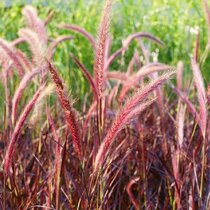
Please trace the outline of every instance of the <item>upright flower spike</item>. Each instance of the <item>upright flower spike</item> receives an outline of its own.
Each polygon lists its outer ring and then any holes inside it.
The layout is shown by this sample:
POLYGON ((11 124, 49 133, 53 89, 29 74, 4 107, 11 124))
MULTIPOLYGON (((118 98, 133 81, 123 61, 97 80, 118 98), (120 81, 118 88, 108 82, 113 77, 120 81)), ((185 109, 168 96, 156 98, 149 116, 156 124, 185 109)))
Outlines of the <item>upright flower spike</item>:
POLYGON ((72 137, 73 143, 74 148, 77 154, 79 159, 82 160, 82 159, 81 138, 79 128, 79 126, 76 119, 76 114, 73 108, 71 103, 69 101, 66 93, 64 84, 60 77, 59 76, 57 71, 54 66, 51 65, 51 63, 47 63, 49 64, 49 69, 53 82, 55 83, 56 89, 57 94, 61 105, 64 111, 66 119, 70 133, 72 137))
POLYGON ((98 34, 98 38, 97 43, 95 55, 94 70, 94 76, 99 99, 100 98, 102 94, 105 76, 104 68, 105 64, 105 56, 106 40, 108 39, 108 35, 110 22, 110 16, 112 4, 112 1, 110 0, 106 0, 105 6, 103 12, 102 18, 101 19, 100 26, 98 34))

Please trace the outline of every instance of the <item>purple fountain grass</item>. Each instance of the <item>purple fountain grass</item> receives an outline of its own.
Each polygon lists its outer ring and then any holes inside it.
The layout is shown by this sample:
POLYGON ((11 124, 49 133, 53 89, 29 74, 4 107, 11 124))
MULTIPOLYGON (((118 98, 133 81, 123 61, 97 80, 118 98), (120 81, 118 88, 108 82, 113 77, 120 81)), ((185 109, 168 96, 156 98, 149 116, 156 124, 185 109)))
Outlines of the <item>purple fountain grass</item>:
POLYGON ((38 34, 39 39, 42 44, 46 45, 48 40, 48 39, 45 27, 44 21, 43 21, 38 17, 36 9, 29 5, 25 6, 22 12, 22 13, 25 17, 27 22, 27 26, 31 29, 38 34))
POLYGON ((56 89, 57 94, 60 101, 60 103, 64 111, 66 119, 70 133, 72 137, 74 149, 77 154, 79 159, 82 160, 81 138, 80 133, 79 126, 76 119, 76 114, 73 108, 71 103, 70 103, 65 90, 64 84, 60 77, 59 76, 57 71, 54 66, 50 63, 48 63, 49 65, 49 71, 51 75, 53 82, 55 83, 56 89))
MULTIPOLYGON (((81 27, 73 25, 59 25, 59 28, 67 29, 82 34, 88 41, 95 54, 93 72, 93 77, 84 64, 74 56, 70 54, 72 60, 82 72, 90 87, 78 105, 81 109, 81 113, 78 117, 66 87, 56 68, 53 64, 54 53, 58 44, 63 41, 70 40, 72 36, 60 36, 54 39, 48 38, 45 26, 52 18, 53 12, 49 11, 47 19, 42 20, 37 16, 37 11, 30 6, 24 8, 23 13, 26 18, 27 28, 20 30, 20 37, 9 43, 0 38, 0 62, 1 68, 0 77, 2 81, 5 94, 1 96, 3 100, 3 132, 0 132, 0 151, 6 151, 0 157, 3 162, 4 172, 0 172, 0 183, 3 193, 0 209, 13 208, 43 208, 98 209, 122 209, 126 207, 138 209, 143 208, 160 209, 175 208, 179 209, 186 208, 199 209, 208 207, 210 183, 208 166, 210 158, 208 144, 210 129, 210 124, 208 112, 210 97, 210 86, 205 90, 203 77, 200 70, 210 48, 210 38, 203 57, 199 55, 199 36, 197 36, 196 45, 191 63, 193 72, 194 84, 190 83, 188 92, 184 92, 185 87, 182 83, 187 82, 183 77, 183 62, 177 64, 176 87, 168 80, 172 91, 176 92, 177 98, 167 90, 163 89, 162 85, 175 74, 174 67, 163 64, 150 62, 151 54, 142 40, 146 38, 162 46, 162 42, 151 34, 140 32, 132 34, 125 39, 119 49, 109 56, 111 41, 109 34, 109 29, 112 0, 106 0, 98 33, 98 41, 89 33, 81 27), (131 59, 126 70, 127 58, 124 54, 134 40, 138 41, 136 50, 133 54, 131 59), (114 65, 119 69, 123 68, 125 72, 112 70, 110 66, 116 57, 122 55, 122 63, 114 65), (29 84, 40 86, 30 98, 25 91, 29 88, 29 84), (28 44, 32 52, 26 53, 18 49, 23 44, 28 44), (46 97, 56 90, 57 101, 46 97), (47 72, 51 78, 50 83, 46 84, 47 77, 41 77, 47 72), (28 98, 26 106, 20 107, 24 102, 23 93, 28 98), (17 155, 20 164, 12 164, 17 155), (140 46, 142 56, 137 52, 140 46), (43 112, 44 105, 46 105, 46 112, 43 112), (17 152, 23 147, 25 151, 17 152), (16 79, 17 72, 21 76, 16 79), (123 100, 119 103, 119 96, 123 100), (131 92, 134 95, 128 98, 131 92), (40 82, 45 83, 41 87, 40 82)), ((206 0, 204 0, 208 25, 210 30, 210 11, 206 0)))
POLYGON ((22 77, 24 74, 24 69, 18 57, 15 52, 15 49, 13 48, 7 43, 2 39, 0 39, 0 47, 5 51, 8 56, 12 61, 14 65, 14 66, 17 70, 20 76, 22 77))
POLYGON ((176 69, 174 67, 165 65, 157 65, 157 67, 155 62, 154 66, 151 64, 150 64, 147 66, 143 67, 136 73, 129 78, 124 84, 119 97, 119 101, 123 101, 128 91, 133 87, 134 87, 139 84, 139 80, 145 76, 155 72, 158 71, 163 71, 176 69))
POLYGON ((33 62, 38 65, 42 62, 43 62, 44 58, 46 54, 47 48, 47 46, 41 42, 40 43, 40 39, 37 33, 34 31, 28 28, 24 28, 26 29, 20 29, 18 33, 20 37, 24 38, 29 45, 33 56, 33 62))
POLYGON ((134 118, 138 114, 143 111, 153 103, 155 99, 151 100, 146 101, 148 102, 141 103, 139 101, 129 101, 119 113, 116 117, 111 127, 108 131, 106 135, 106 136, 101 144, 99 149, 96 155, 94 166, 94 172, 96 172, 101 169, 103 163, 109 151, 109 149, 118 133, 128 124, 130 120, 134 118), (135 108, 137 105, 137 103, 140 103, 139 106, 140 107, 135 108))
POLYGON ((6 152, 4 160, 4 170, 6 175, 8 175, 9 171, 9 170, 13 156, 15 151, 16 143, 20 134, 20 132, 27 117, 31 111, 40 95, 45 85, 42 85, 36 92, 32 98, 25 107, 20 116, 17 122, 10 141, 7 149, 6 152))
POLYGON ((13 95, 12 106, 12 122, 15 123, 16 119, 17 111, 17 107, 20 99, 23 93, 23 92, 31 80, 42 71, 42 69, 46 70, 47 69, 47 65, 44 65, 40 67, 33 70, 33 71, 26 74, 25 75, 22 79, 18 87, 15 92, 14 97, 13 95))
POLYGON ((108 49, 108 45, 107 47, 109 37, 108 32, 109 34, 109 29, 111 12, 112 4, 112 0, 106 0, 101 19, 99 27, 97 42, 95 51, 94 68, 93 66, 94 75, 94 79, 97 95, 97 118, 98 138, 99 143, 101 140, 102 135, 103 131, 105 116, 105 108, 104 103, 105 105, 105 99, 103 94, 105 81, 106 71, 104 68, 105 66, 105 60, 107 55, 108 49))
POLYGON ((94 77, 97 91, 98 97, 99 99, 102 95, 105 77, 104 60, 105 55, 106 41, 108 37, 109 28, 110 22, 110 16, 112 4, 112 1, 110 0, 106 0, 105 6, 103 12, 102 18, 101 19, 100 26, 98 34, 98 38, 96 50, 95 54, 94 71, 94 77))
POLYGON ((104 160, 105 159, 111 144, 112 144, 116 136, 119 132, 123 126, 129 122, 129 120, 136 116, 137 113, 142 111, 150 105, 152 101, 148 101, 142 104, 138 107, 136 106, 142 101, 144 101, 151 91, 155 90, 157 87, 163 83, 172 76, 175 72, 176 71, 172 71, 168 73, 161 76, 157 79, 151 82, 134 95, 130 100, 128 100, 115 119, 105 138, 100 146, 98 153, 97 153, 94 167, 95 169, 96 170, 101 167, 102 164, 104 160))
POLYGON ((116 100, 117 93, 119 92, 119 84, 118 84, 113 88, 112 89, 109 94, 107 101, 109 109, 111 106, 112 102, 116 100))
POLYGON ((40 18, 37 15, 37 10, 33 7, 29 5, 28 5, 24 7, 22 11, 22 14, 25 16, 28 27, 33 28, 31 29, 36 29, 38 20, 40 18))
MULTIPOLYGON (((132 77, 129 84, 124 86, 121 92, 119 99, 121 103, 125 97, 126 94, 132 86, 136 86, 138 85, 143 86, 144 86, 144 76, 148 76, 151 79, 157 79, 158 77, 158 71, 166 70, 170 69, 174 69, 174 67, 167 66, 167 65, 156 62, 150 63, 150 58, 151 54, 147 48, 142 41, 140 37, 137 39, 140 47, 142 51, 142 53, 144 57, 144 61, 146 64, 144 70, 144 67, 137 72, 136 77, 137 78, 134 77, 132 82, 132 77), (134 81, 133 85, 132 84, 133 80, 134 81)), ((163 95, 163 91, 159 85, 154 92, 155 97, 157 97, 157 105, 161 119, 161 124, 164 125, 165 117, 165 111, 163 95)), ((168 144, 167 140, 166 133, 164 126, 161 126, 161 132, 163 140, 162 147, 162 148, 165 158, 168 153, 168 144)), ((152 56, 154 61, 156 59, 152 56)))
POLYGON ((91 44, 94 50, 96 49, 96 42, 94 37, 88 32, 84 29, 76 25, 70 24, 62 24, 57 27, 62 28, 78 32, 84 36, 91 44))

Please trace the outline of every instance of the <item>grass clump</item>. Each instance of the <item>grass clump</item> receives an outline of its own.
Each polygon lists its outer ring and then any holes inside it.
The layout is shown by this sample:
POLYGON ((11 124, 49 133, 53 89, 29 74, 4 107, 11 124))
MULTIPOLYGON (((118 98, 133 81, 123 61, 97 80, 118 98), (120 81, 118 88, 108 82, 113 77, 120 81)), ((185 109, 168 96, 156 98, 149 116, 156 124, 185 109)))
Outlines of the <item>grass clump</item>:
MULTIPOLYGON (((12 41, 0 40, 1 81, 4 89, 4 115, 2 119, 3 129, 1 133, 1 154, 2 168, 0 173, 1 199, 0 205, 2 209, 123 209, 208 209, 210 184, 209 171, 209 91, 205 89, 204 81, 200 69, 205 60, 209 49, 207 44, 206 51, 199 53, 199 36, 197 36, 196 46, 191 60, 192 80, 187 82, 183 78, 184 66, 183 62, 179 62, 177 67, 164 64, 155 59, 151 61, 151 53, 142 40, 147 39, 163 47, 163 42, 152 34, 143 32, 136 32, 128 36, 122 43, 121 47, 112 52, 110 31, 112 0, 106 0, 102 15, 97 40, 86 30, 79 26, 68 24, 59 24, 57 28, 65 28, 76 32, 89 40, 94 56, 92 68, 90 72, 83 62, 73 54, 67 53, 89 84, 91 95, 83 99, 82 112, 76 109, 76 101, 69 94, 67 88, 61 76, 61 70, 54 62, 54 52, 58 44, 65 41, 75 42, 70 35, 62 35, 53 40, 48 36, 46 28, 51 18, 43 20, 39 17, 35 8, 27 6, 22 10, 26 20, 26 27, 19 30, 17 39, 12 41), (125 71, 114 70, 112 64, 116 58, 124 55, 128 48, 135 40, 138 44, 125 71), (28 46, 29 53, 20 49, 23 44, 28 46), (170 81, 175 75, 177 79, 176 85, 170 81), (166 85, 171 89, 167 91, 162 87, 166 85)), ((208 18, 210 14, 208 6, 204 1, 208 18)))

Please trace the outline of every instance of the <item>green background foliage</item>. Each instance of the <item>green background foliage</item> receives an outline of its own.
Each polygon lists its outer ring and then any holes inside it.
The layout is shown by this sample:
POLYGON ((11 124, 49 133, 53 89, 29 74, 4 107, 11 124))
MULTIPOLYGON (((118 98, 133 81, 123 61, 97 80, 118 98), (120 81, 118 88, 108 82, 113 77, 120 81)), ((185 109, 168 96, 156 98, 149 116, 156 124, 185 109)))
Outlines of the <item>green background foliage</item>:
MULTIPOLYGON (((207 27, 205 21, 205 16, 202 1, 198 0, 154 0, 118 0, 114 3, 110 32, 112 39, 112 45, 111 52, 115 51, 122 45, 122 41, 130 34, 137 32, 148 32, 160 38, 165 43, 165 47, 158 50, 158 58, 160 62, 172 65, 176 65, 179 60, 183 61, 185 65, 185 79, 191 78, 190 61, 195 46, 196 36, 196 30, 199 29, 200 37, 200 51, 203 52, 207 42, 207 27)), ((75 55, 82 61, 91 73, 93 66, 94 54, 89 43, 81 35, 56 27, 60 23, 67 23, 76 24, 84 28, 96 37, 102 9, 104 1, 80 0, 76 1, 72 0, 45 0, 23 1, 21 0, 9 1, 4 0, 1 4, 0 11, 0 36, 8 40, 12 40, 17 37, 17 33, 19 28, 24 26, 24 19, 21 14, 21 10, 26 3, 30 2, 37 7, 40 16, 43 20, 50 11, 54 11, 54 16, 47 28, 49 37, 54 38, 64 34, 72 34, 73 40, 64 42, 58 46, 54 57, 54 61, 70 88, 77 91, 72 91, 73 95, 79 100, 83 100, 84 96, 89 90, 88 86, 80 71, 69 56, 71 53, 75 55)), ((129 49, 122 58, 118 58, 112 65, 111 69, 118 70, 120 65, 120 70, 125 70, 129 61, 133 54, 133 48, 137 47, 137 43, 133 42, 129 49)), ((206 84, 210 83, 210 76, 209 71, 210 63, 208 57, 201 69, 206 84)), ((158 46, 146 40, 143 40, 150 51, 157 51, 158 46)))

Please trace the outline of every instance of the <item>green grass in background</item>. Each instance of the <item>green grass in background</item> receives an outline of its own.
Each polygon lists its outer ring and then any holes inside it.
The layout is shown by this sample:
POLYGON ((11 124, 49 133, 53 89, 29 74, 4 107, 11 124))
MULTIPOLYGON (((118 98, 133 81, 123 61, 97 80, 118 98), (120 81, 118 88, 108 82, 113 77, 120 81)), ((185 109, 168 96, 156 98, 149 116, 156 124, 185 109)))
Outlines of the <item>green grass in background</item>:
MULTIPOLYGON (((113 52, 121 46, 122 40, 132 33, 141 31, 148 32, 158 37, 164 42, 166 46, 160 49, 158 57, 159 61, 167 64, 176 65, 179 60, 185 61, 185 77, 191 77, 190 68, 190 58, 194 49, 196 37, 196 31, 198 28, 200 32, 201 50, 204 51, 207 40, 207 30, 205 21, 205 17, 202 4, 200 0, 154 0, 117 0, 114 5, 110 33, 113 39, 111 52, 113 52)), ((12 1, 12 5, 5 7, 6 0, 1 3, 0 14, 0 36, 6 39, 12 40, 17 37, 17 33, 19 28, 24 26, 24 20, 21 14, 21 11, 26 2, 32 2, 32 5, 36 6, 41 17, 45 18, 50 11, 54 11, 54 17, 47 27, 49 37, 55 38, 60 35, 67 34, 73 34, 74 40, 63 43, 59 45, 54 56, 54 60, 66 82, 70 87, 70 89, 76 89, 78 92, 72 91, 72 94, 79 100, 83 100, 84 96, 89 90, 88 86, 80 71, 69 57, 70 52, 76 55, 85 65, 92 72, 93 61, 94 55, 90 45, 84 38, 77 34, 66 30, 58 29, 56 26, 60 23, 69 23, 76 24, 84 28, 96 37, 99 22, 103 5, 103 1, 66 0, 24 1, 18 0, 12 1), (74 82, 79 80, 80 78, 80 82, 74 82)), ((202 73, 206 84, 210 83, 210 76, 209 71, 210 65, 209 56, 206 62, 202 69, 202 73)), ((134 42, 124 56, 124 61, 125 65, 120 68, 125 71, 127 64, 132 56, 133 48, 138 45, 134 42)), ((145 43, 151 51, 157 51, 157 46, 145 40, 145 43)), ((119 57, 112 65, 113 70, 119 69, 119 63, 123 60, 119 57)))

